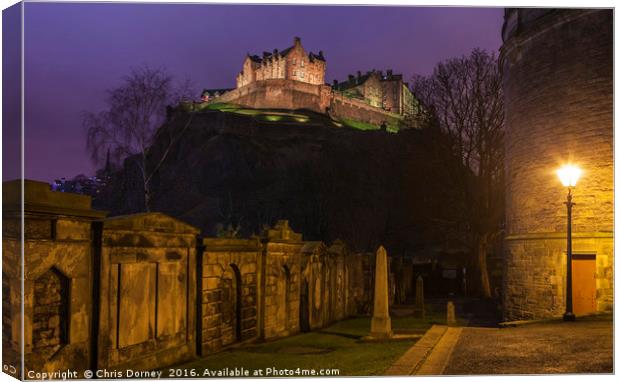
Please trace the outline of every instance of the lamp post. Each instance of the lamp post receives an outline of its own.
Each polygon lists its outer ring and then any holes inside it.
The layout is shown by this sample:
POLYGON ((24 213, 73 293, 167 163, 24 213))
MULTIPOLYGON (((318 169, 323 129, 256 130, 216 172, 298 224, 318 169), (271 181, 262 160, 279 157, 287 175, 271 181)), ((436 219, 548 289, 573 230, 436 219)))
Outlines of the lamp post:
POLYGON ((567 188, 567 199, 565 203, 567 207, 567 261, 566 294, 566 310, 563 316, 563 321, 575 321, 575 316, 573 312, 572 289, 572 208, 574 204, 572 201, 572 190, 574 189, 581 174, 581 169, 575 166, 570 165, 566 165, 557 170, 557 174, 563 186, 567 188))

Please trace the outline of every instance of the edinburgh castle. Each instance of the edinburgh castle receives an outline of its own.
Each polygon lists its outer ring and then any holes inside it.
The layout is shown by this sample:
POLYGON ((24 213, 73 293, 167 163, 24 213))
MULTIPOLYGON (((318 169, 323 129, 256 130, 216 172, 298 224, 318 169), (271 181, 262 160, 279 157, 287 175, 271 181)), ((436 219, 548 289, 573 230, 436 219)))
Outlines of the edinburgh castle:
POLYGON ((377 125, 390 124, 400 124, 405 120, 415 120, 420 113, 419 104, 411 92, 400 74, 393 74, 391 69, 385 72, 373 70, 364 73, 360 71, 341 82, 334 80, 332 86, 325 83, 326 60, 321 50, 318 54, 304 50, 300 38, 295 37, 293 45, 281 51, 275 49, 271 52, 263 52, 262 56, 248 54, 244 60, 241 72, 236 76, 236 89, 207 89, 202 92, 202 100, 208 103, 227 103, 259 109, 305 109, 326 114, 335 119, 349 119, 377 125))

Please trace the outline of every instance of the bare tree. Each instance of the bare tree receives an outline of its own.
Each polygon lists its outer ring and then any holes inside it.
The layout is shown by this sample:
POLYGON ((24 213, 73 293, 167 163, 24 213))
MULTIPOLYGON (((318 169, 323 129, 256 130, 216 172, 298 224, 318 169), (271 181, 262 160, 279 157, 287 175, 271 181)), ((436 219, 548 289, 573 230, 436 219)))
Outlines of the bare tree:
POLYGON ((190 115, 183 128, 176 132, 159 158, 151 158, 151 147, 167 117, 170 105, 175 105, 182 100, 188 98, 191 93, 189 80, 179 84, 175 84, 173 77, 164 70, 144 66, 133 70, 125 77, 122 86, 108 91, 107 110, 97 113, 88 112, 84 115, 83 124, 87 131, 87 148, 90 152, 92 161, 96 164, 102 164, 108 152, 111 160, 117 163, 129 157, 137 156, 136 164, 140 170, 142 183, 144 188, 144 210, 150 211, 152 197, 150 184, 153 177, 164 162, 172 146, 192 122, 193 114, 190 115))
POLYGON ((495 55, 476 48, 470 55, 447 60, 438 64, 431 75, 426 77, 416 76, 413 82, 413 92, 431 112, 431 118, 448 137, 454 153, 460 157, 466 170, 457 174, 457 179, 465 196, 462 208, 462 220, 469 235, 470 247, 475 254, 480 274, 480 280, 483 294, 487 297, 492 296, 487 265, 487 254, 489 249, 500 235, 503 221, 504 179, 503 164, 504 112, 500 70, 495 55))

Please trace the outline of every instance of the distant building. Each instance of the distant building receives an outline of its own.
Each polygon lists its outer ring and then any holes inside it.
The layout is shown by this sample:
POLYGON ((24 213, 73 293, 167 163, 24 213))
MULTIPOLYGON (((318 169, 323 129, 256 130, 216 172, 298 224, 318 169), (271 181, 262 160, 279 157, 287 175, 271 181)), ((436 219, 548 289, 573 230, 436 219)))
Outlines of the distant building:
POLYGON ((62 178, 54 180, 51 186, 52 191, 64 192, 88 195, 94 197, 98 195, 103 187, 105 187, 109 180, 107 177, 92 176, 88 177, 84 175, 79 175, 71 179, 62 178))
POLYGON ((226 89, 204 89, 201 95, 201 100, 204 102, 209 102, 214 99, 233 89, 229 88, 224 88, 226 89))
POLYGON ((400 124, 406 119, 410 123, 421 114, 420 105, 411 92, 400 74, 393 74, 390 69, 385 74, 380 71, 358 72, 356 76, 350 75, 347 81, 340 82, 336 81, 331 85, 325 83, 326 60, 322 51, 317 54, 304 50, 300 38, 295 37, 292 46, 280 51, 276 49, 270 52, 263 52, 262 56, 249 54, 245 57, 241 72, 236 76, 236 89, 205 89, 201 96, 203 102, 229 103, 251 108, 304 109, 327 114, 336 119, 352 119, 377 125, 400 124))
POLYGON ((409 88, 407 83, 403 81, 402 74, 393 74, 392 70, 387 70, 385 74, 381 71, 372 70, 364 74, 358 71, 356 76, 350 74, 347 80, 343 82, 333 81, 332 89, 341 92, 350 97, 363 100, 372 106, 377 107, 396 114, 403 115, 412 115, 416 110, 414 97, 409 88))
POLYGON ((275 49, 271 52, 263 52, 262 56, 252 55, 248 54, 244 61, 242 70, 238 75, 236 80, 237 88, 259 81, 273 79, 284 79, 293 80, 310 84, 319 85, 324 84, 326 63, 321 50, 317 55, 311 52, 307 53, 303 47, 299 37, 295 37, 293 45, 281 51, 275 49))

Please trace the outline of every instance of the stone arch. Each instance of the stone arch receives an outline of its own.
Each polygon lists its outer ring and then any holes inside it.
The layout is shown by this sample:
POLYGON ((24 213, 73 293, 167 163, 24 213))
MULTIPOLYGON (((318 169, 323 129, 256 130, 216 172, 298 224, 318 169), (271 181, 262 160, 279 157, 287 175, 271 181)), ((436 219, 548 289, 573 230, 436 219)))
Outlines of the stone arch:
POLYGON ((43 354, 45 359, 48 359, 62 347, 69 343, 69 323, 70 279, 54 266, 40 276, 34 281, 34 292, 32 336, 32 346, 36 349, 39 354, 43 354))
POLYGON ((242 336, 242 283, 240 270, 236 264, 231 263, 226 269, 222 277, 222 305, 221 309, 222 331, 222 345, 225 346, 241 340, 242 336))

